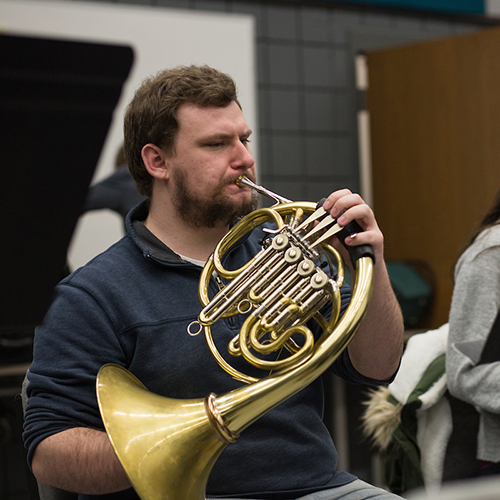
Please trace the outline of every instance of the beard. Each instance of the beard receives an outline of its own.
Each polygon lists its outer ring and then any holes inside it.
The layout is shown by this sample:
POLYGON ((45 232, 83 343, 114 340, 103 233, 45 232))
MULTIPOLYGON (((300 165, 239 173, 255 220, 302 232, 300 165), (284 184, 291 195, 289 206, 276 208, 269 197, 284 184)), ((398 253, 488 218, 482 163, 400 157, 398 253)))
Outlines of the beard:
POLYGON ((176 190, 173 197, 173 202, 179 214, 184 221, 192 227, 199 228, 213 228, 219 225, 229 225, 236 219, 244 216, 255 210, 258 206, 258 193, 252 191, 251 199, 247 201, 236 202, 224 196, 222 188, 234 182, 235 181, 225 181, 220 183, 217 187, 214 194, 211 198, 204 200, 192 196, 188 188, 186 175, 183 170, 179 169, 175 171, 174 178, 176 185, 176 190))

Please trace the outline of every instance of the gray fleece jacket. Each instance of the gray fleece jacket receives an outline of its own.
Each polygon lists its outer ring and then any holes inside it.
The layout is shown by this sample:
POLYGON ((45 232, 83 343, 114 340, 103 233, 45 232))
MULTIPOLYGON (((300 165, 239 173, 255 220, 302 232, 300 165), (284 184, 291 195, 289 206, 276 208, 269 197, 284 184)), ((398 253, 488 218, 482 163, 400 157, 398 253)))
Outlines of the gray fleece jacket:
POLYGON ((484 364, 477 363, 500 307, 500 224, 482 232, 475 241, 463 254, 458 261, 455 272, 455 283, 449 319, 449 334, 446 367, 449 390, 454 396, 475 406, 481 414, 477 455, 478 459, 493 462, 500 462, 500 362, 484 364))

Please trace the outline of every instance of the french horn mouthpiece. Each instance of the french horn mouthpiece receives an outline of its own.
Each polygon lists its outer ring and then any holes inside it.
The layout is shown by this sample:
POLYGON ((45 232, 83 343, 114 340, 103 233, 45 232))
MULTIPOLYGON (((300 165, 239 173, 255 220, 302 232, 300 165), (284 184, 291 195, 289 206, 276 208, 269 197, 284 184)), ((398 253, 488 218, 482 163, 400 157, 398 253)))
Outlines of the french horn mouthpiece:
POLYGON ((278 203, 289 203, 293 201, 271 191, 267 189, 262 186, 256 184, 244 175, 240 175, 236 180, 236 184, 240 187, 246 186, 251 188, 261 194, 273 199, 278 203))

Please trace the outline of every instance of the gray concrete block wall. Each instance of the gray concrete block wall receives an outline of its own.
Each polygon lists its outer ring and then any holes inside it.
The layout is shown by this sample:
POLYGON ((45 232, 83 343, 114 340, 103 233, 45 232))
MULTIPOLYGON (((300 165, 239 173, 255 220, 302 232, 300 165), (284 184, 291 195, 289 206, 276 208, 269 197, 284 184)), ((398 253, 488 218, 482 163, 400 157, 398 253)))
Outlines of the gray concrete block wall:
POLYGON ((386 9, 379 11, 361 6, 340 7, 336 4, 327 2, 313 2, 251 1, 223 0, 91 0, 101 2, 144 5, 150 6, 252 14, 256 20, 257 52, 257 71, 259 114, 260 162, 258 166, 262 184, 293 200, 315 200, 337 188, 348 187, 354 191, 360 190, 357 144, 356 111, 357 104, 354 85, 353 34, 374 33, 380 36, 420 40, 459 34, 480 28, 480 24, 452 16, 448 17, 414 13, 403 13, 386 9))

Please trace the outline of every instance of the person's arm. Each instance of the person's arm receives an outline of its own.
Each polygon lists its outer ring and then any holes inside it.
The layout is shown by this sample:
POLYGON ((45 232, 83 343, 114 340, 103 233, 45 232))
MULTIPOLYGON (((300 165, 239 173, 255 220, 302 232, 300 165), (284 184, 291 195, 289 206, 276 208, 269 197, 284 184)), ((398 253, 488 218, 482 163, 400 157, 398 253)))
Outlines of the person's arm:
POLYGON ((34 453, 32 464, 32 469, 35 476, 41 483, 68 491, 91 495, 111 493, 131 488, 130 482, 112 447, 110 440, 105 432, 92 429, 79 427, 66 430, 48 437, 39 443, 34 453))
MULTIPOLYGON (((366 315, 355 336, 348 346, 349 357, 355 369, 366 377, 382 381, 389 380, 398 369, 403 349, 404 324, 401 309, 395 295, 390 282, 384 259, 384 239, 373 212, 360 196, 345 189, 333 193, 328 197, 323 206, 327 210, 331 209, 332 217, 339 217, 338 221, 340 225, 344 226, 355 219, 364 231, 352 237, 348 236, 345 240, 346 245, 351 246, 370 244, 373 249, 375 257, 373 294, 366 315)), ((347 253, 340 245, 333 243, 342 252, 348 263, 349 259, 347 253)))
POLYGON ((91 494, 118 491, 130 487, 103 427, 96 396, 96 376, 100 367, 109 362, 126 365, 126 354, 106 311, 96 299, 94 294, 85 289, 85 284, 90 280, 79 280, 77 272, 57 286, 54 300, 43 322, 35 331, 34 340, 33 360, 27 376, 28 384, 26 388, 27 402, 24 417, 23 439, 28 450, 28 461, 36 477, 41 483, 74 492, 91 494))
POLYGON ((500 413, 500 398, 497 397, 500 377, 500 362, 481 364, 476 364, 477 356, 469 356, 468 350, 473 346, 466 347, 468 343, 473 344, 478 357, 483 348, 500 307, 500 246, 496 245, 480 252, 472 258, 468 256, 462 262, 456 275, 449 321, 449 334, 446 358, 446 368, 448 387, 452 395, 468 403, 493 413, 500 413))

